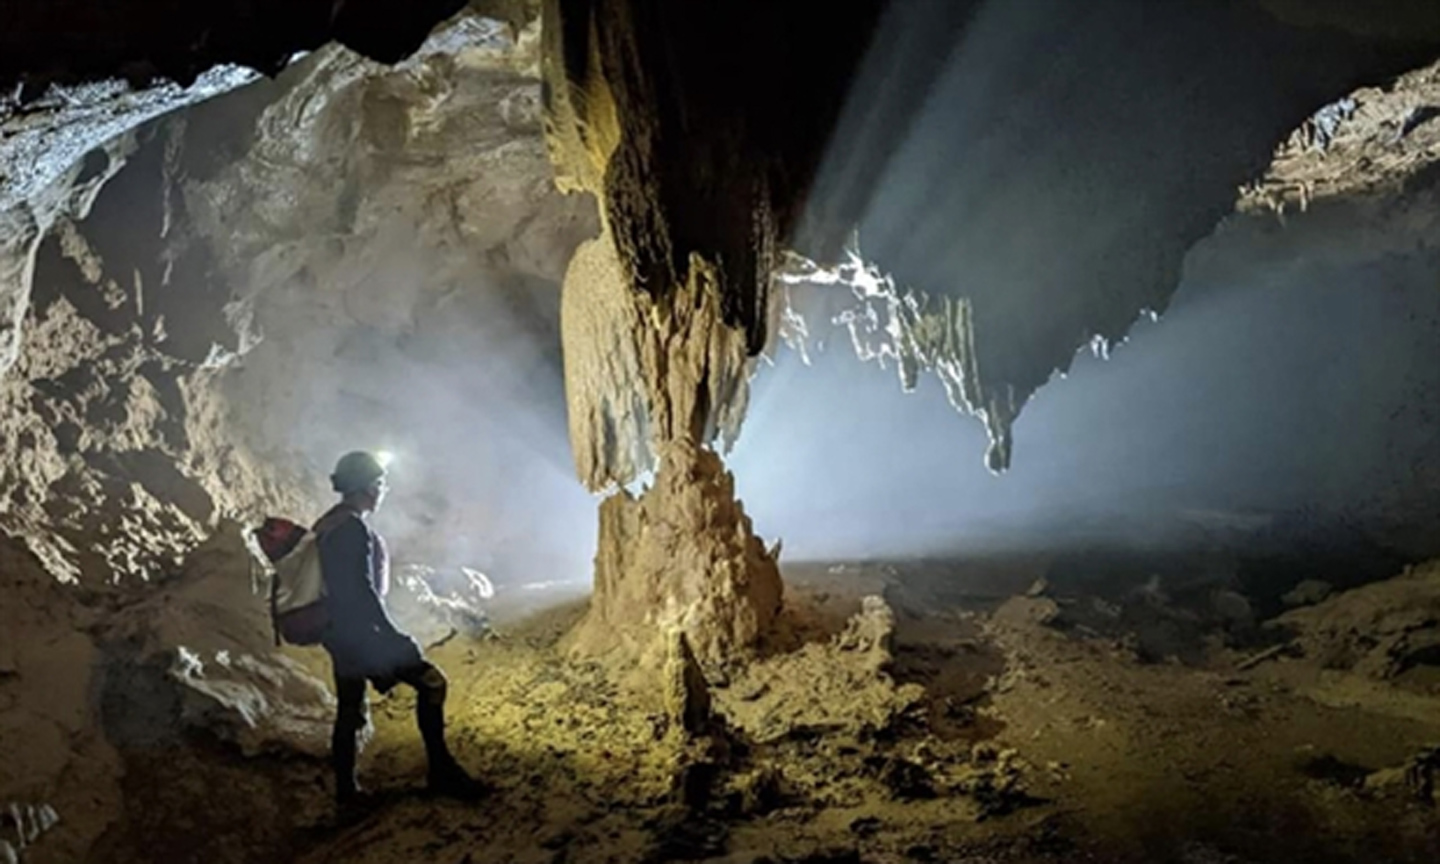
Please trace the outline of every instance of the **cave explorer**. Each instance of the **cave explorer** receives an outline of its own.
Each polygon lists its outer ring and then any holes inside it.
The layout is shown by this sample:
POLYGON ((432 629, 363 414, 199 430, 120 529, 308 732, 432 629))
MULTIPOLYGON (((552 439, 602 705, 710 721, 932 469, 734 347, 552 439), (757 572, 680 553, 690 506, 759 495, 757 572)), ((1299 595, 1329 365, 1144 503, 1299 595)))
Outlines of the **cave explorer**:
POLYGON ((387 493, 386 468, 374 454, 358 451, 343 455, 331 476, 332 488, 343 497, 315 525, 330 624, 322 643, 332 659, 338 707, 332 740, 332 762, 335 774, 337 803, 342 809, 356 803, 361 792, 356 775, 358 735, 368 722, 367 681, 386 694, 400 681, 416 690, 418 726, 428 758, 428 790, 451 797, 474 798, 484 793, 485 786, 468 775, 451 754, 444 736, 444 707, 448 682, 441 670, 427 660, 417 642, 397 628, 383 605, 389 582, 388 554, 383 540, 367 520, 379 507, 387 493))

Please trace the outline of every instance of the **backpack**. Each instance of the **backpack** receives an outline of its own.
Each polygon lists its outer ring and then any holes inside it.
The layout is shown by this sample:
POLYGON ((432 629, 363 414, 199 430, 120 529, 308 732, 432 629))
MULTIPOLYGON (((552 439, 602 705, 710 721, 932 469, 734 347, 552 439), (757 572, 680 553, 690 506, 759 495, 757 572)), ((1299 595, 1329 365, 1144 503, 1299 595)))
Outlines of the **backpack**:
POLYGON ((270 586, 271 617, 277 646, 284 642, 294 645, 305 646, 320 644, 329 624, 329 617, 325 602, 325 588, 316 533, 288 519, 269 517, 254 533, 259 546, 274 568, 270 586))

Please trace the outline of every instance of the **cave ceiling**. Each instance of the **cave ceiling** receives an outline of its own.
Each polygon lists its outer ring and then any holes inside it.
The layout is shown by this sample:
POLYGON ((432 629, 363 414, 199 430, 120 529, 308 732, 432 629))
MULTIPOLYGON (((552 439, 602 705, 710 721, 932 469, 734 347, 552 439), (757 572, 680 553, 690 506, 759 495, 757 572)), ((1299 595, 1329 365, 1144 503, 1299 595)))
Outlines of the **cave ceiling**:
POLYGON ((854 3, 830 16, 832 39, 779 38, 806 31, 799 4, 787 4, 758 29, 747 4, 706 5, 700 14, 642 3, 573 2, 547 4, 553 149, 562 181, 598 191, 631 287, 660 296, 680 284, 690 254, 718 264, 727 323, 745 331, 752 352, 765 343, 772 250, 786 245, 822 268, 848 260, 843 248, 856 226, 866 272, 858 315, 872 355, 898 360, 906 387, 925 368, 938 374, 957 408, 983 417, 992 439, 986 463, 997 472, 1009 467, 1011 424, 1030 395, 1087 344, 1107 351, 1142 313, 1161 314, 1176 287, 1186 251, 1235 208, 1237 189, 1269 166, 1278 142, 1320 108, 1366 83, 1380 83, 1433 59, 1440 35, 1432 14, 1412 3, 1386 10, 1337 4, 1309 11, 1284 3, 1184 3, 1157 7, 1135 0, 1084 3, 854 3), (1410 14, 1402 32, 1361 25, 1377 14, 1410 14))
MULTIPOLYGON (((990 432, 989 466, 999 472, 1011 462, 1010 427, 1028 398, 1083 346, 1118 343, 1139 314, 1164 312, 1187 250, 1236 207, 1237 190, 1264 174, 1282 140, 1317 111, 1363 86, 1380 86, 1431 61, 1440 47, 1440 19, 1433 4, 1222 0, 1156 6, 1141 1, 929 4, 919 0, 676 4, 552 0, 544 4, 547 132, 561 188, 596 190, 629 288, 660 299, 681 290, 693 254, 713 265, 721 311, 753 357, 774 337, 770 274, 791 248, 815 271, 861 259, 876 277, 856 292, 874 355, 898 359, 907 386, 922 369, 937 373, 958 409, 981 416, 990 432)), ((396 62, 420 49, 436 23, 462 9, 459 2, 224 3, 9 3, 0 16, 0 84, 4 84, 0 169, 71 135, 71 154, 95 153, 127 116, 142 119, 282 68, 297 54, 334 39, 382 62, 396 62), (66 92, 95 102, 80 118, 66 92)), ((10 176, 5 180, 8 253, 3 260, 9 343, 0 343, 0 367, 12 358, 28 255, 54 215, 85 208, 84 180, 103 182, 119 153, 105 151, 38 185, 65 191, 52 201, 10 176)), ((468 11, 519 23, 540 15, 539 3, 470 3, 468 11)), ((737 418, 744 413, 707 403, 713 414, 737 418)))

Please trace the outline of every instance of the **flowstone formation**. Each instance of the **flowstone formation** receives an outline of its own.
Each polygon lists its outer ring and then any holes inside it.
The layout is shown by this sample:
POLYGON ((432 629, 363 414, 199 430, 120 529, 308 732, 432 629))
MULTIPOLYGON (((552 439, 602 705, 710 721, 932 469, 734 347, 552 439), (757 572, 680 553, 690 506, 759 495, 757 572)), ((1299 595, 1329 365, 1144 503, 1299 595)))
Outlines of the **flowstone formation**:
POLYGON ((712 269, 696 259, 690 283, 671 304, 660 305, 626 287, 608 231, 578 251, 566 279, 562 304, 562 333, 573 452, 583 480, 593 490, 630 479, 641 470, 655 468, 655 485, 638 498, 622 491, 601 504, 594 596, 591 611, 576 634, 576 646, 603 654, 621 645, 642 655, 660 646, 652 639, 670 626, 682 629, 705 665, 728 661, 735 652, 756 646, 778 614, 782 592, 777 564, 754 535, 718 455, 701 444, 713 431, 716 417, 741 416, 749 364, 741 333, 721 322, 712 269), (651 439, 637 437, 636 430, 646 430, 651 439))

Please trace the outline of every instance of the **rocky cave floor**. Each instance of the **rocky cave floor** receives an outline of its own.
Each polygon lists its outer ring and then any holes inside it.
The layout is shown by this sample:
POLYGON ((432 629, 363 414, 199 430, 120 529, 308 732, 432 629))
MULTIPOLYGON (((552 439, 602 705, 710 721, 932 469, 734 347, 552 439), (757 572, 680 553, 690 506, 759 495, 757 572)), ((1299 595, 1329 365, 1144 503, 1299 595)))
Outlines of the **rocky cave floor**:
MULTIPOLYGON (((489 798, 475 805, 429 799, 420 792, 423 764, 408 693, 372 698, 374 735, 363 760, 364 777, 378 798, 366 814, 338 824, 329 807, 322 745, 306 756, 276 744, 244 748, 196 723, 182 738, 121 743, 125 817, 91 853, 103 861, 612 862, 699 860, 735 862, 1328 861, 1433 861, 1440 852, 1440 821, 1431 798, 1440 732, 1440 675, 1434 674, 1440 635, 1440 565, 1415 566, 1401 575, 1330 596, 1311 583, 1289 599, 1294 609, 1264 623, 1237 613, 1235 592, 1153 581, 1107 592, 1076 592, 1045 580, 1050 565, 1038 559, 980 564, 835 564, 788 567, 791 643, 708 688, 714 708, 708 733, 687 736, 669 717, 652 676, 640 690, 614 670, 568 658, 562 647, 584 601, 496 623, 486 639, 452 638, 431 651, 452 679, 452 736, 460 759, 495 786, 489 798)), ((324 662, 309 652, 293 653, 320 676, 324 662)), ((26 860, 45 861, 43 840, 26 860)))

